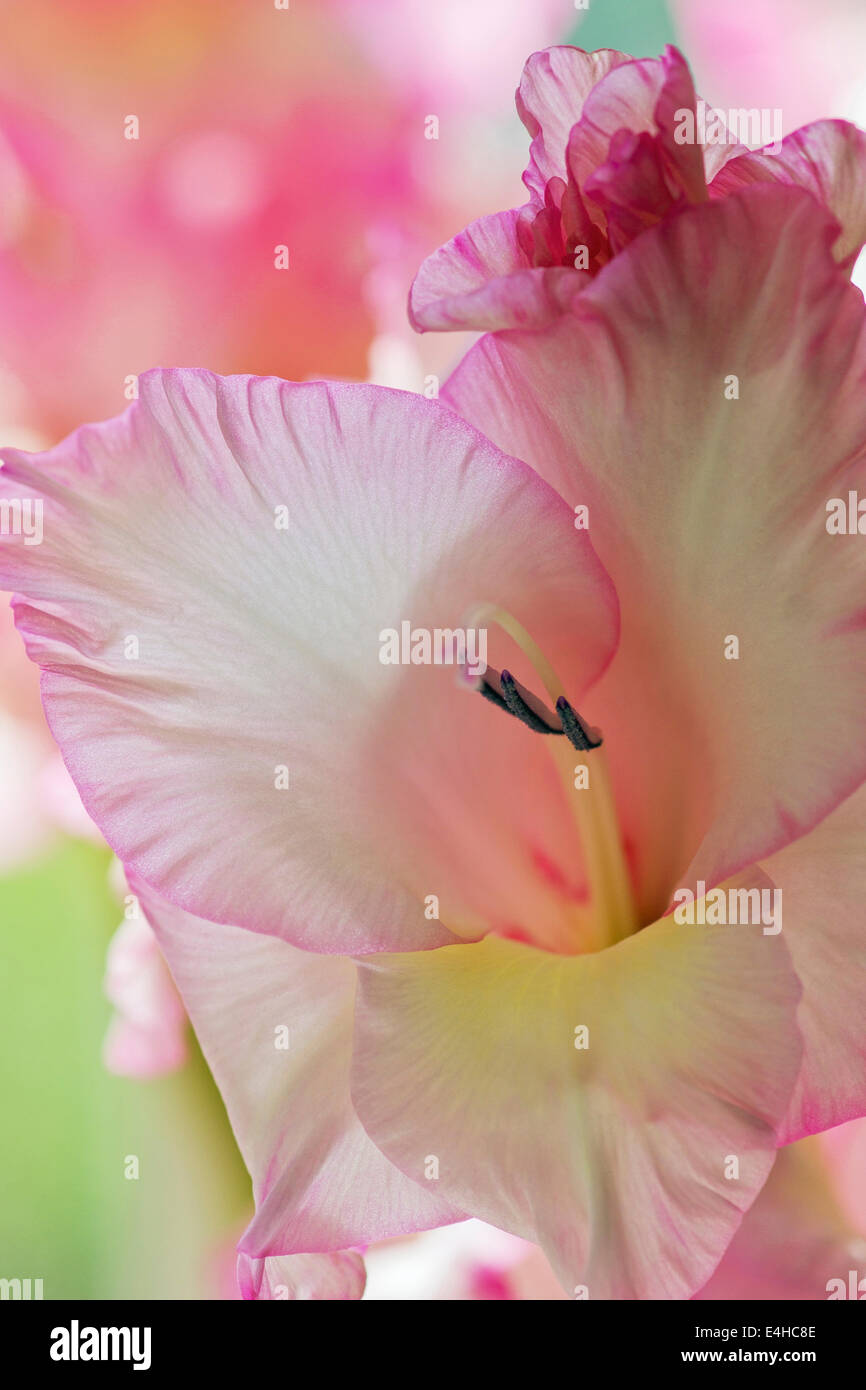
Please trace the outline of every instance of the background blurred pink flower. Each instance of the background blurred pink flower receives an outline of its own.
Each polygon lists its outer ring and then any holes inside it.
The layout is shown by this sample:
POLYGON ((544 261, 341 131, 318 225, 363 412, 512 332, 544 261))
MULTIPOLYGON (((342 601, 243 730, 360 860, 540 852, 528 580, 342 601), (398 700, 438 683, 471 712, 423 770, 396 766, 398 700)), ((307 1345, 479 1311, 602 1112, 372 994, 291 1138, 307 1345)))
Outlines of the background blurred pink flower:
POLYGON ((700 88, 709 102, 723 107, 781 108, 785 133, 814 120, 834 116, 862 122, 866 119, 866 7, 858 0, 742 0, 668 0, 700 88))
POLYGON ((127 894, 124 899, 125 915, 108 948, 104 991, 115 1009, 103 1045, 103 1059, 108 1070, 123 1075, 146 1078, 174 1070, 185 1062, 188 1054, 186 1014, 153 932, 134 897, 127 894))
MULTIPOLYGON (((234 0, 192 0, 181 6, 161 0, 74 0, 61 8, 44 0, 13 0, 6 6, 5 62, 0 84, 0 286, 4 310, 0 365, 16 383, 19 399, 4 424, 36 424, 55 438, 82 418, 101 418, 123 408, 134 376, 150 365, 201 362, 224 373, 243 371, 301 379, 316 375, 365 378, 370 340, 395 317, 363 289, 366 275, 385 266, 405 292, 414 265, 508 168, 508 139, 491 142, 493 126, 509 131, 498 97, 502 68, 517 69, 517 49, 548 42, 569 18, 553 3, 530 9, 514 0, 496 4, 499 43, 489 44, 490 11, 440 6, 294 3, 287 12, 234 0), (469 80, 469 64, 484 52, 487 86, 469 80), (431 105, 441 123, 439 139, 426 139, 424 120, 431 105), (459 26, 463 67, 440 57, 453 50, 459 26), (276 247, 288 247, 289 269, 275 268, 276 247)), ((449 361, 455 345, 425 350, 449 361)))
POLYGON ((3 774, 0 783, 0 872, 7 872, 45 851, 59 831, 101 842, 101 837, 86 812, 45 724, 39 697, 39 683, 12 623, 7 595, 0 595, 0 764, 3 774))

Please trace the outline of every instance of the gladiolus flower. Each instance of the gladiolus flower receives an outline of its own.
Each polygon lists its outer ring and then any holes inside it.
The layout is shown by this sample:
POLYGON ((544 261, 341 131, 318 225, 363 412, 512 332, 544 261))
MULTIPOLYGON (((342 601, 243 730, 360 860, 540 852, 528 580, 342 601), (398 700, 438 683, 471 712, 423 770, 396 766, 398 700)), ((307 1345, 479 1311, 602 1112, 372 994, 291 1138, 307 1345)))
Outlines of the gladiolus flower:
MULTIPOLYGON (((592 118, 607 212, 596 264, 542 328, 488 334, 467 354, 438 403, 378 388, 157 370, 142 377, 140 398, 121 419, 82 429, 47 454, 5 451, 0 496, 45 506, 43 544, 2 537, 0 583, 16 590, 16 620, 41 674, 45 712, 87 809, 120 857, 169 964, 223 1094, 253 1181, 257 1212, 239 1247, 249 1261, 335 1252, 473 1215, 542 1246, 566 1291, 593 1298, 690 1297, 707 1283, 772 1168, 777 1145, 866 1112, 861 925, 866 619, 862 541, 825 526, 827 498, 866 486, 866 309, 838 254, 846 162, 829 168, 832 210, 808 188, 743 178, 722 197, 702 196, 696 153, 671 150, 665 114, 686 87, 676 54, 647 69, 560 50, 530 64, 534 165, 549 186, 563 150, 581 151, 594 81, 605 120, 592 118), (785 923, 706 917, 691 923, 668 911, 680 893, 742 904, 782 891, 785 923), (430 653, 468 632, 485 632, 488 667, 460 680, 430 653), (666 188, 640 229, 631 226, 636 169, 646 154, 666 188), (639 103, 633 142, 616 136, 643 91, 653 92, 653 129, 639 103), (409 630, 398 664, 382 661, 383 638, 409 630)), ((496 322, 514 322, 513 269, 468 291, 450 254, 437 270, 443 303, 480 291, 496 322)), ((538 234, 555 236, 556 192, 538 234)), ((518 296, 549 268, 523 268, 518 296)))

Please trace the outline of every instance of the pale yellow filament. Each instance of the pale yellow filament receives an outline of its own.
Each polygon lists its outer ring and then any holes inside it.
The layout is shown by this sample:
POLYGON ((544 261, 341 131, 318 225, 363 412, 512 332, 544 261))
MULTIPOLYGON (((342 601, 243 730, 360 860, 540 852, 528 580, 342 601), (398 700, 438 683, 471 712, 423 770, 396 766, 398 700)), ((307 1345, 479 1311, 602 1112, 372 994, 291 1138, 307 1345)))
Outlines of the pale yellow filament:
MULTIPOLYGON (((552 737, 544 740, 555 761, 563 783, 583 849, 592 904, 592 948, 599 949, 624 939, 637 930, 638 920, 618 824, 608 765, 603 745, 580 755, 566 738, 552 737), (578 789, 574 786, 575 754, 584 759, 589 772, 589 787, 578 789)), ((466 627, 478 627, 495 624, 508 634, 523 651, 537 672, 554 707, 559 698, 568 696, 554 668, 529 633, 508 611, 491 604, 478 604, 467 618, 466 627)))

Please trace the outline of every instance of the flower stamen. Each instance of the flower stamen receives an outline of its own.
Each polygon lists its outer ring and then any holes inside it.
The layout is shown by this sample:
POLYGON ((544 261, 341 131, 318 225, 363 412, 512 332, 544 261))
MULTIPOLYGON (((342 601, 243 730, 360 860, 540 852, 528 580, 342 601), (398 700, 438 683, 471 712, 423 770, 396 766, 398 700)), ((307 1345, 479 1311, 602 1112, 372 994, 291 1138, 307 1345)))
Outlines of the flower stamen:
POLYGON ((484 697, 521 721, 534 732, 552 735, 562 734, 562 727, 549 710, 505 670, 500 673, 488 667, 478 686, 479 691, 484 697))
POLYGON ((505 669, 500 673, 488 667, 478 686, 479 692, 487 699, 517 718, 533 731, 543 734, 566 737, 578 751, 587 751, 601 746, 603 740, 599 731, 587 727, 564 695, 556 700, 557 717, 505 669))
POLYGON ((562 722, 563 732, 575 748, 579 751, 586 751, 601 747, 603 740, 600 731, 586 726, 581 718, 568 701, 565 696, 560 696, 556 703, 556 708, 562 722))
POLYGON ((568 700, 557 674, 538 646, 512 614, 493 605, 484 604, 473 610, 472 625, 495 622, 520 646, 541 678, 556 711, 550 709, 506 670, 499 672, 490 667, 471 683, 485 698, 525 724, 531 731, 555 737, 549 748, 559 771, 581 841, 592 903, 593 941, 584 940, 583 949, 599 949, 626 938, 637 929, 638 921, 618 823, 614 798, 600 731, 587 725, 568 700), (555 736, 563 736, 575 751, 594 754, 585 780, 578 783, 571 750, 555 736))

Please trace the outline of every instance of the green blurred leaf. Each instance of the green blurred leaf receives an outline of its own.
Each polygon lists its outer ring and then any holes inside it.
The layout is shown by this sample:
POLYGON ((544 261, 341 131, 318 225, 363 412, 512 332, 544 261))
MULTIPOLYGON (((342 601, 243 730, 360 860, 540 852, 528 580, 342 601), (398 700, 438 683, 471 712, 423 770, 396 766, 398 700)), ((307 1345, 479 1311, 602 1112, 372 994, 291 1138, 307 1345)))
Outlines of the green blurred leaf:
POLYGON ((249 1187, 217 1093, 199 1054, 180 1073, 145 1083, 108 1076, 101 1064, 101 1044, 109 1012, 101 990, 106 945, 121 913, 107 883, 109 852, 87 844, 63 840, 50 855, 12 877, 0 879, 0 1114, 0 1277, 43 1278, 45 1298, 185 1298, 215 1296, 213 1255, 221 1245, 234 1240, 246 1215, 249 1187), (133 1182, 124 1178, 124 1157, 130 1153, 139 1157, 140 1178, 133 1182))

